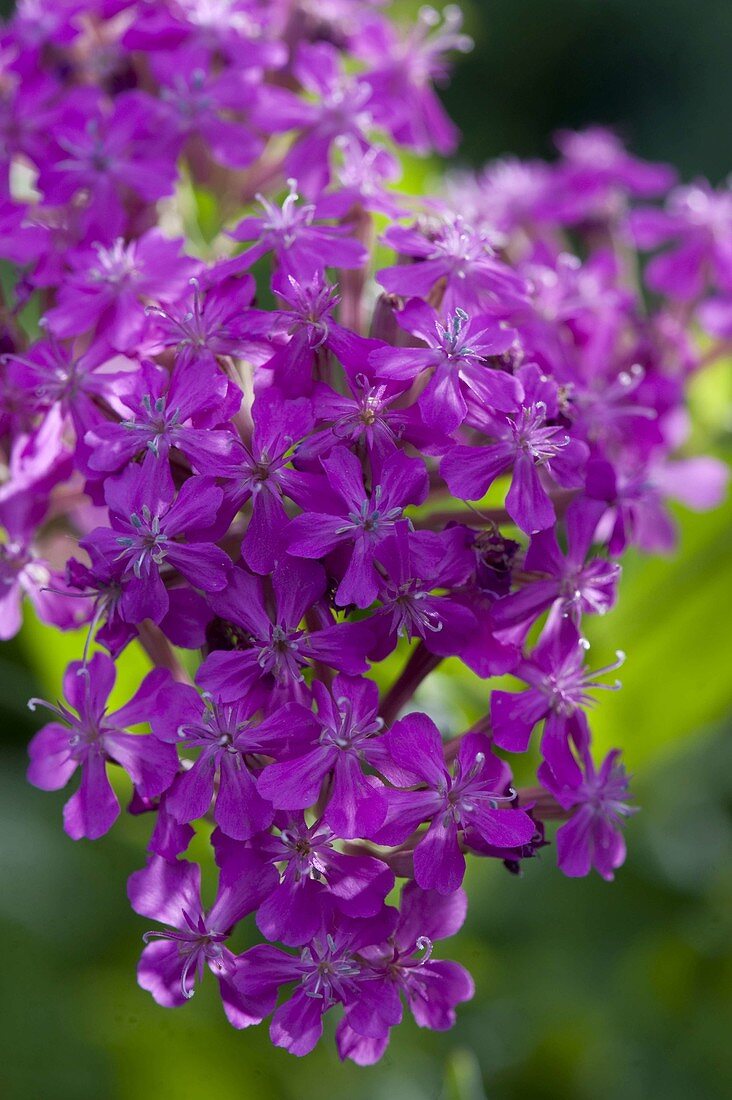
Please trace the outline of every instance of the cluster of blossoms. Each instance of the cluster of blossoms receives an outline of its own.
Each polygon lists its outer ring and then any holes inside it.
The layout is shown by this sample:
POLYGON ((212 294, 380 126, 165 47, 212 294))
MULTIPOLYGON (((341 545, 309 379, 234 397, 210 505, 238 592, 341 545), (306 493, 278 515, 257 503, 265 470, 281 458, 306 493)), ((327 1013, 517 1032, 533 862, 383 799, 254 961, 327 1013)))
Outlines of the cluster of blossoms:
POLYGON ((625 857, 621 826, 631 809, 617 751, 595 762, 586 711, 609 670, 590 671, 582 623, 614 605, 624 549, 668 550, 675 539, 666 498, 708 508, 721 497, 725 474, 712 459, 682 457, 687 379, 732 340, 732 194, 701 184, 678 188, 669 168, 637 161, 605 130, 561 135, 555 164, 500 162, 418 202, 399 193, 397 150, 450 153, 457 137, 431 85, 447 76, 447 54, 469 48, 456 8, 423 9, 411 30, 395 26, 379 0, 24 0, 1 34, 2 164, 0 255, 11 273, 1 318, 0 636, 15 635, 26 595, 41 619, 61 630, 86 625, 88 643, 64 675, 63 700, 30 743, 30 782, 50 791, 81 777, 63 812, 70 837, 99 838, 115 824, 129 777, 129 812, 151 820, 147 862, 128 882, 132 908, 161 927, 146 933, 138 980, 165 1007, 184 1004, 209 966, 235 1028, 270 1020, 272 1042, 302 1056, 318 1043, 325 1014, 339 1005, 338 1053, 363 1065, 379 1059, 406 1004, 420 1026, 447 1029, 474 987, 462 965, 434 958, 434 946, 462 926, 466 856, 500 861, 513 872, 545 845, 544 822, 555 817, 558 865, 566 875, 612 874, 625 857), (485 682, 485 715, 470 729, 449 738, 409 701, 446 657, 457 658, 485 682), (109 713, 116 659, 130 643, 143 646, 154 666, 127 705, 109 713), (200 865, 184 857, 195 831, 210 840, 220 881, 212 907, 202 904, 200 865), (537 785, 515 789, 509 762, 538 739, 537 785), (239 922, 253 912, 264 942, 238 955, 229 942, 239 922), (515 676, 516 691, 491 690, 492 677, 515 676), (692 325, 710 334, 703 352, 691 338, 692 325))

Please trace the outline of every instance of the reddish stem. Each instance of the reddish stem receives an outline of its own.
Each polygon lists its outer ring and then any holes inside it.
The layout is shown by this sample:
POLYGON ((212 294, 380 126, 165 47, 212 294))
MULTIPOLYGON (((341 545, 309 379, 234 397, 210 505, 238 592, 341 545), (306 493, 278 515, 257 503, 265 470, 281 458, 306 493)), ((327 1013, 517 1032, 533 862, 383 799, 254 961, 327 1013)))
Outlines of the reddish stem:
POLYGON ((139 627, 139 639, 143 648, 150 658, 155 667, 168 669, 176 682, 191 685, 191 678, 178 659, 170 643, 157 626, 147 619, 139 627))
POLYGON ((422 641, 413 651, 402 672, 383 700, 381 708, 381 716, 387 726, 392 723, 401 709, 412 697, 417 688, 430 673, 441 663, 442 658, 429 652, 422 641))
POLYGON ((517 795, 517 802, 521 805, 531 804, 533 816, 543 821, 552 820, 566 820, 572 815, 572 809, 567 810, 560 806, 554 797, 541 787, 518 788, 517 795))
POLYGON ((461 743, 465 736, 472 733, 478 733, 490 735, 491 730, 490 715, 486 715, 481 718, 472 726, 453 738, 445 742, 443 746, 443 752, 445 763, 448 764, 452 763, 455 759, 461 743))

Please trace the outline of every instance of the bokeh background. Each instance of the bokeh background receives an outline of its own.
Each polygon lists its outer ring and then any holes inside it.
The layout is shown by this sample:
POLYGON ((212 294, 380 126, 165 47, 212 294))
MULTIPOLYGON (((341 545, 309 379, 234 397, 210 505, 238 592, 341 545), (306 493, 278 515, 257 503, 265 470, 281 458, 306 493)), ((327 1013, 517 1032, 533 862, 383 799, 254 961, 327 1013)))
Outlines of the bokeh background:
MULTIPOLYGON (((732 503, 709 515, 679 514, 679 554, 670 560, 628 557, 619 608, 591 629, 592 651, 599 665, 620 645, 628 654, 623 691, 603 696, 593 722, 600 748, 623 744, 641 811, 628 825, 629 859, 613 884, 560 877, 550 847, 516 879, 488 861, 473 863, 468 884, 472 905, 465 929, 447 949, 476 975, 477 995, 450 1034, 422 1033, 409 1022, 396 1032, 384 1062, 369 1071, 339 1063, 329 1042, 302 1062, 271 1048, 264 1028, 238 1033, 225 1024, 214 983, 207 981, 185 1009, 162 1011, 135 984, 135 963, 145 925, 126 905, 125 880, 140 863, 149 823, 127 817, 102 842, 73 844, 61 831, 62 794, 46 795, 24 785, 25 745, 39 723, 24 707, 29 695, 56 695, 64 662, 79 652, 79 639, 64 641, 29 620, 20 638, 0 650, 0 1005, 0 1095, 6 1100, 134 1100, 149 1096, 175 1100, 341 1100, 714 1100, 732 1096, 732 820, 732 553, 732 503)), ((508 152, 531 156, 548 154, 552 130, 599 121, 615 125, 641 155, 673 161, 687 178, 704 174, 718 182, 731 169, 732 5, 726 0, 484 0, 465 5, 477 50, 461 62, 445 99, 464 132, 463 164, 508 152)), ((721 363, 694 386, 694 445, 730 457, 732 370, 721 363)), ((448 664, 419 700, 457 730, 485 704, 485 689, 448 664)), ((143 668, 142 658, 129 653, 123 663, 123 689, 143 668)))

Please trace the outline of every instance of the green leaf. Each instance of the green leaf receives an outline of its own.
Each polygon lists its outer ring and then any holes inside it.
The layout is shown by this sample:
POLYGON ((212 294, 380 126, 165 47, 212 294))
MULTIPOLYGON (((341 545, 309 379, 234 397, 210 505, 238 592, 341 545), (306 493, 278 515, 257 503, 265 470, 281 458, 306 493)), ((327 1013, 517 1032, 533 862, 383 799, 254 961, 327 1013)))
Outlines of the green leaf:
POLYGON ((471 1050, 464 1048, 458 1048, 451 1052, 447 1060, 443 1089, 440 1100, 486 1100, 479 1064, 475 1054, 471 1050))

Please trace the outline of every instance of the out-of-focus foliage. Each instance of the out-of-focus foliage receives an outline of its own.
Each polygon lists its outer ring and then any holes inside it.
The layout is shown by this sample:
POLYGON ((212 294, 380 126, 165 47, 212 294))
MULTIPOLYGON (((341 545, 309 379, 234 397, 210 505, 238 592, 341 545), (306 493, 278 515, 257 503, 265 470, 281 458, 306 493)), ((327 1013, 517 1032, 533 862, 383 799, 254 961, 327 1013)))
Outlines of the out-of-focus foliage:
POLYGON ((468 30, 476 41, 476 50, 463 61, 445 97, 450 115, 458 121, 465 135, 460 156, 476 165, 497 155, 545 156, 553 133, 559 127, 577 128, 598 122, 618 127, 640 156, 674 163, 686 178, 703 175, 720 182, 732 171, 732 132, 727 121, 732 95, 732 67, 728 64, 732 31, 732 6, 728 0, 472 0, 463 0, 468 30))

